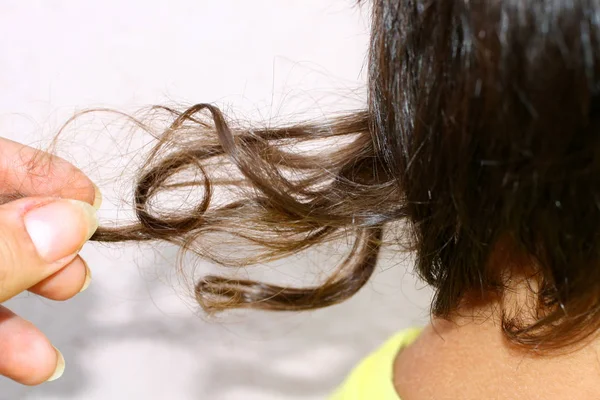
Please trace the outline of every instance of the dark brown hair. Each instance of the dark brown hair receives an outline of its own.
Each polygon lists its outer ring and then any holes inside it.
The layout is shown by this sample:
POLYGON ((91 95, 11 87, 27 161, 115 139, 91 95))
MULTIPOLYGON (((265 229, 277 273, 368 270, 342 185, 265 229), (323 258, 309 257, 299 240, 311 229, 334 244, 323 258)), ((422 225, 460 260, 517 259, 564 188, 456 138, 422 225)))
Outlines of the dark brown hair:
POLYGON ((92 239, 108 242, 166 240, 223 264, 247 265, 290 255, 350 232, 356 240, 347 260, 320 286, 303 288, 281 287, 260 282, 208 276, 196 284, 197 301, 208 311, 245 307, 275 310, 303 310, 329 306, 351 297, 368 281, 376 265, 385 228, 400 221, 416 254, 416 270, 435 290, 433 314, 449 318, 468 294, 476 293, 502 294, 506 287, 502 274, 490 266, 490 257, 500 241, 507 241, 515 253, 523 253, 532 262, 539 285, 537 314, 527 324, 507 315, 503 324, 507 337, 516 344, 548 350, 575 343, 595 332, 600 324, 600 51, 600 2, 589 0, 562 1, 374 0, 369 60, 369 109, 327 121, 264 129, 244 129, 229 123, 216 107, 202 103, 180 113, 166 108, 175 118, 150 155, 137 180, 135 194, 136 224, 113 228, 101 227, 92 239), (178 185, 195 185, 203 198, 191 212, 154 213, 151 201, 160 193, 178 185), (231 259, 227 253, 217 254, 202 242, 210 232, 227 232, 262 249, 256 256, 241 260, 231 259), (348 143, 324 147, 316 154, 293 152, 294 145, 340 137, 348 143), (235 189, 239 198, 211 207, 213 191, 222 185, 235 189), (184 182, 175 178, 189 168, 202 172, 203 179, 184 182))

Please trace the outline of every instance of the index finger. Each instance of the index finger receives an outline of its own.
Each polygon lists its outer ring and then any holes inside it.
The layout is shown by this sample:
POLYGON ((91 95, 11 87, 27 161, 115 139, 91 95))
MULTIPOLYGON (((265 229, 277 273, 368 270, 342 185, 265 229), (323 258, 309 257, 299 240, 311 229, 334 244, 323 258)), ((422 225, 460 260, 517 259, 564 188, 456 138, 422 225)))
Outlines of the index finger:
POLYGON ((67 198, 84 201, 98 207, 101 200, 100 193, 95 184, 80 170, 62 158, 4 138, 0 138, 0 203, 26 196, 49 196, 67 198))

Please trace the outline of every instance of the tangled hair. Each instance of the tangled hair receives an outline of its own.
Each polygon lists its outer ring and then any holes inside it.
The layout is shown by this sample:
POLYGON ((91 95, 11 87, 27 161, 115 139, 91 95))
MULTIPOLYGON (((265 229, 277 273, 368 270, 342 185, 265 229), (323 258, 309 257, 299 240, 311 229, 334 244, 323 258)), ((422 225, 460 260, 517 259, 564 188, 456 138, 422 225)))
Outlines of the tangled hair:
POLYGON ((99 229, 92 239, 107 242, 165 240, 227 265, 229 254, 216 254, 202 245, 203 237, 210 232, 227 232, 262 248, 259 256, 238 262, 242 265, 282 258, 349 232, 356 238, 349 256, 332 275, 318 286, 302 288, 283 287, 252 281, 209 276, 196 283, 196 297, 203 308, 210 311, 241 307, 275 310, 306 310, 329 306, 351 297, 368 281, 376 265, 385 227, 401 221, 416 254, 416 270, 435 290, 432 314, 450 318, 466 296, 476 293, 503 295, 507 287, 503 274, 489 264, 499 242, 508 240, 515 253, 525 254, 535 268, 537 310, 532 321, 505 314, 503 326, 507 339, 526 348, 555 349, 581 341, 598 330, 600 319, 600 0, 524 2, 520 0, 373 0, 369 62, 369 109, 324 122, 255 130, 232 127, 216 107, 201 103, 181 113, 171 110, 175 118, 147 159, 135 185, 136 222, 131 225, 99 229), (202 180, 178 184, 197 186, 204 196, 190 212, 153 213, 152 198, 174 186, 176 175, 191 168, 202 173, 202 180), (324 146, 318 154, 301 154, 288 149, 298 144, 329 138, 348 138, 346 145, 324 146), (211 198, 216 186, 238 187, 242 197, 211 208, 211 198), (241 176, 210 177, 208 169, 224 170, 230 165, 241 176))

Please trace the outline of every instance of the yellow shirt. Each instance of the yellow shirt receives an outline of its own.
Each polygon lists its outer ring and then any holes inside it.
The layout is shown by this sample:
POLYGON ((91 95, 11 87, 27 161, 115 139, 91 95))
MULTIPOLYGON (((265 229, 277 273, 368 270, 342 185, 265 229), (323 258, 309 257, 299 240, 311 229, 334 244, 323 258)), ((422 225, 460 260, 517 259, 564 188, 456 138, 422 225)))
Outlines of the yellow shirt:
POLYGON ((398 333, 388 340, 378 349, 361 362, 351 373, 343 384, 336 391, 328 400, 400 400, 394 387, 393 382, 393 366, 395 358, 399 350, 413 342, 418 336, 423 328, 409 328, 398 333))

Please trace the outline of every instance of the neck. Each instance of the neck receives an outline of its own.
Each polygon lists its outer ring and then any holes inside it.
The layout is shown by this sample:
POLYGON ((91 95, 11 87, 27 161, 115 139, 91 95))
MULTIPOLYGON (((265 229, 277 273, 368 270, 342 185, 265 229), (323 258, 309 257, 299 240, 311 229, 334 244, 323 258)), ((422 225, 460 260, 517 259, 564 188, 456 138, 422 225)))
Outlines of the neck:
MULTIPOLYGON (((499 304, 497 300, 484 304, 464 306, 459 314, 450 321, 434 317, 417 342, 400 352, 394 366, 394 375, 397 391, 403 400, 454 398, 469 399, 495 398, 560 399, 571 398, 600 400, 600 337, 593 338, 575 350, 555 355, 546 355, 516 347, 507 341, 502 328, 501 306, 506 307, 507 303, 499 304)), ((519 299, 527 299, 526 288, 518 287, 512 292, 516 295, 511 297, 509 307, 525 308, 527 303, 521 303, 519 299)))

